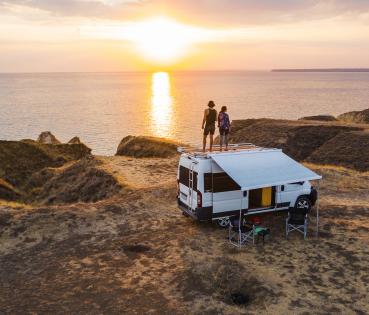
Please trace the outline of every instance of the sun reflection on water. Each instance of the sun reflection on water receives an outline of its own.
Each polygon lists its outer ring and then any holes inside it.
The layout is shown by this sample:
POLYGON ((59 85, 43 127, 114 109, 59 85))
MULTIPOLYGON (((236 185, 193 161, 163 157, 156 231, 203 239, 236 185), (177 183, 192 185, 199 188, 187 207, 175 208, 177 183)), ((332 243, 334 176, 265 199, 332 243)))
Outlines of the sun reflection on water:
POLYGON ((151 87, 152 91, 151 103, 152 131, 155 136, 164 137, 169 137, 172 130, 173 100, 171 94, 171 90, 170 79, 169 74, 165 72, 157 72, 152 74, 152 83, 151 87))

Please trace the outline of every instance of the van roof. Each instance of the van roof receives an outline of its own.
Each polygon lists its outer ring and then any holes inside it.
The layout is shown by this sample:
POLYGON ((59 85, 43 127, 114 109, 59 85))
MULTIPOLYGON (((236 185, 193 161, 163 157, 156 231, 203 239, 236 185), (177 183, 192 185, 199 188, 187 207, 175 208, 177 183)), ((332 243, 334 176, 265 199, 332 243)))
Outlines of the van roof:
POLYGON ((280 149, 272 148, 268 148, 257 146, 251 143, 241 143, 237 144, 230 144, 227 151, 220 151, 220 145, 214 145, 212 152, 208 151, 204 152, 199 148, 195 147, 178 147, 177 150, 178 152, 186 155, 191 158, 195 159, 211 159, 212 156, 217 155, 223 155, 246 154, 252 152, 264 152, 277 151, 281 151, 280 149))
POLYGON ((192 159, 207 159, 213 161, 231 177, 234 181, 238 183, 242 190, 246 190, 279 185, 291 182, 295 182, 321 179, 321 176, 294 160, 285 154, 279 149, 270 149, 249 145, 248 148, 239 148, 235 150, 217 152, 197 153, 193 153, 189 152, 185 153, 192 159))

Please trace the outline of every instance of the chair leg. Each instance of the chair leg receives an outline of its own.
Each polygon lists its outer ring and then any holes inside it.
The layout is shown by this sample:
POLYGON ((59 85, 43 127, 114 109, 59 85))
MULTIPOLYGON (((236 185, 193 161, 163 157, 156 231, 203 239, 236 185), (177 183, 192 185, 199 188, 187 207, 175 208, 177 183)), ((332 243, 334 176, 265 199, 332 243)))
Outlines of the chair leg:
POLYGON ((286 221, 286 239, 288 239, 288 218, 286 221))

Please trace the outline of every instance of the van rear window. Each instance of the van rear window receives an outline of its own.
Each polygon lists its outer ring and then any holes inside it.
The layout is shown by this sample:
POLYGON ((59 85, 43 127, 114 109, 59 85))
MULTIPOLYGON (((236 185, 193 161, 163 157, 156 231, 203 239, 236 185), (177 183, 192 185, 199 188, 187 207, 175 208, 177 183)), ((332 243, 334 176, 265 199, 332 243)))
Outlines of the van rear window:
POLYGON ((211 192, 212 190, 212 180, 213 182, 213 192, 215 193, 219 192, 223 192, 239 190, 241 189, 240 187, 228 174, 224 173, 215 173, 214 172, 213 177, 211 173, 205 173, 204 176, 204 191, 207 192, 211 192))
MULTIPOLYGON (((179 173, 179 182, 184 185, 188 187, 189 187, 189 176, 190 170, 187 168, 183 166, 180 166, 179 173)), ((197 172, 193 172, 193 189, 196 190, 197 190, 197 172)))

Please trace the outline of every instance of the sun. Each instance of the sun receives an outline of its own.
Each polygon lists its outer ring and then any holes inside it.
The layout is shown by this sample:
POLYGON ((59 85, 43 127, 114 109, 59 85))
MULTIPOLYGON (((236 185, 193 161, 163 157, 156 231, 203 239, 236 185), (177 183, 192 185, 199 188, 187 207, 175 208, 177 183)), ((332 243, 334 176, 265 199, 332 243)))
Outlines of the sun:
POLYGON ((196 52, 197 44, 209 42, 217 41, 224 36, 224 32, 192 25, 184 24, 172 18, 161 16, 153 17, 138 21, 129 21, 122 23, 108 23, 104 22, 90 25, 89 24, 83 25, 79 28, 81 34, 86 37, 121 41, 133 44, 126 47, 129 49, 134 48, 133 52, 142 59, 144 59, 155 65, 166 65, 173 64, 185 57, 196 52))
POLYGON ((158 63, 163 63, 165 64, 174 62, 186 55, 190 50, 192 45, 199 40, 199 33, 192 27, 179 23, 174 20, 164 17, 160 17, 136 23, 131 25, 129 30, 130 38, 135 44, 140 54, 142 54, 145 58, 158 63))

